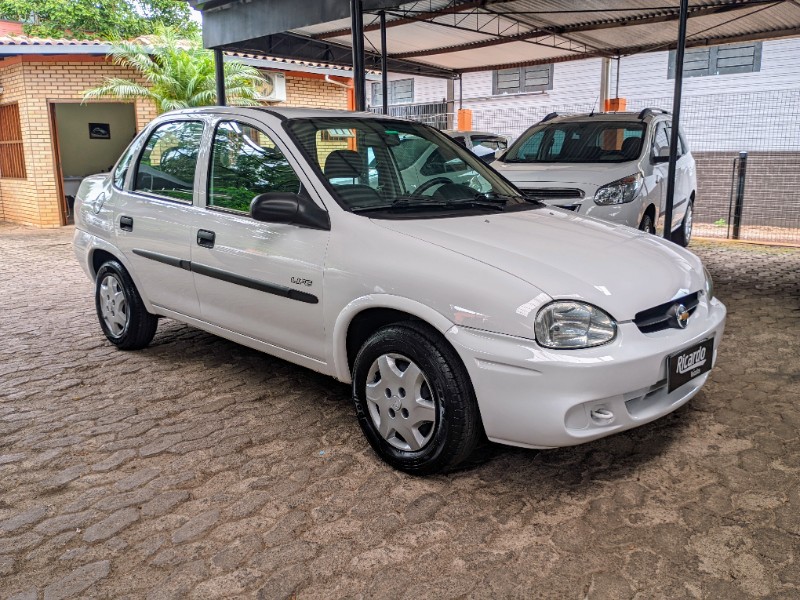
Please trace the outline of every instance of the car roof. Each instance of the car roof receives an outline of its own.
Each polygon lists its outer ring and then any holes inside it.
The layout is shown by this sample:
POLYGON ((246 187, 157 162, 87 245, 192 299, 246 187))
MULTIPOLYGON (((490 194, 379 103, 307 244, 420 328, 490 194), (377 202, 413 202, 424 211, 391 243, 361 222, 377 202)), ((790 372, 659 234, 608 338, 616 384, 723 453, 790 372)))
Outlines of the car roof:
POLYGON ((184 109, 166 113, 174 115, 209 114, 229 114, 268 113, 281 119, 346 117, 405 120, 398 118, 370 112, 357 112, 342 110, 307 108, 291 108, 267 106, 259 107, 214 106, 184 109))
POLYGON ((642 111, 626 111, 622 112, 601 112, 570 114, 558 115, 542 122, 559 122, 582 121, 589 121, 596 120, 630 122, 634 121, 638 122, 649 121, 656 117, 664 116, 669 117, 668 113, 648 111, 642 116, 642 111))
POLYGON ((504 138, 506 137, 505 135, 491 132, 481 131, 476 131, 446 130, 442 130, 442 132, 450 136, 460 135, 479 136, 488 136, 504 138))

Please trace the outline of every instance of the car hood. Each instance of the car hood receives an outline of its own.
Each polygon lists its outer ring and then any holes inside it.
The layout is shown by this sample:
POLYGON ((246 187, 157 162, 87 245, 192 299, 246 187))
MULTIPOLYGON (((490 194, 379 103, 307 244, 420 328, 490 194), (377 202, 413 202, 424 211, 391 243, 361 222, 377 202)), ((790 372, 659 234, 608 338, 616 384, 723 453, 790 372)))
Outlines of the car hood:
POLYGON ((545 208, 520 212, 492 215, 434 219, 394 220, 373 220, 376 225, 452 251, 502 270, 531 284, 552 298, 579 299, 601 307, 621 322, 633 319, 636 313, 704 288, 704 274, 698 257, 672 243, 630 228, 545 208))
POLYGON ((636 160, 622 163, 591 163, 587 164, 573 163, 506 163, 499 161, 493 161, 492 166, 505 177, 517 185, 547 183, 545 184, 564 183, 586 185, 598 187, 639 171, 636 160))

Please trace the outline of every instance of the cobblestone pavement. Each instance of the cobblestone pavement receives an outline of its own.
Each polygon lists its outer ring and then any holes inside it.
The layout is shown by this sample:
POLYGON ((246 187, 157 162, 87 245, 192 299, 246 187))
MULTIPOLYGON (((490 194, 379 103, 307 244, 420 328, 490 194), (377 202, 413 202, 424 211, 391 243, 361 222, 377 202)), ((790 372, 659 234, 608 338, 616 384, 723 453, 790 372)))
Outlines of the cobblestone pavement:
POLYGON ((70 253, 71 230, 42 232, 4 226, 0 230, 0 597, 58 599, 76 596, 114 598, 296 597, 301 598, 486 598, 798 598, 800 594, 800 410, 800 320, 800 251, 696 242, 693 246, 716 276, 717 292, 731 310, 727 335, 709 385, 689 405, 654 424, 580 447, 541 452, 496 448, 484 463, 464 472, 420 480, 394 471, 376 459, 359 431, 345 385, 166 319, 149 349, 133 353, 119 352, 104 340, 94 314, 92 288, 70 253))

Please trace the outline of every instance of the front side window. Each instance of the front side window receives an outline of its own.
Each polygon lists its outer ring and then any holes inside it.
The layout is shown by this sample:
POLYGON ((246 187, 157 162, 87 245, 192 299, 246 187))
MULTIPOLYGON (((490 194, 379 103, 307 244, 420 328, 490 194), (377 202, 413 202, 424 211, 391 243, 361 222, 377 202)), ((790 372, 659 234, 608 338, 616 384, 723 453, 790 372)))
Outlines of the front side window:
POLYGON ((136 173, 135 190, 184 201, 192 202, 195 173, 203 132, 203 123, 198 121, 175 121, 159 125, 150 135, 140 158, 136 173))
POLYGON ((338 202, 349 211, 360 212, 384 208, 391 210, 448 210, 461 207, 502 209, 505 205, 524 205, 526 201, 514 187, 485 166, 478 157, 449 138, 420 123, 378 119, 334 118, 314 118, 289 120, 288 128, 319 176, 327 182, 338 202), (330 132, 347 130, 350 134, 332 142, 330 132))
POLYGON ((260 194, 274 192, 284 192, 299 193, 301 184, 293 169, 284 155, 267 134, 251 126, 232 121, 224 121, 217 126, 213 141, 209 181, 208 206, 244 212, 248 212, 253 199, 260 194))
POLYGON ((615 163, 636 160, 641 153, 646 127, 643 123, 637 122, 605 121, 586 120, 543 124, 533 127, 522 135, 511 147, 502 160, 506 162, 519 163, 615 163))

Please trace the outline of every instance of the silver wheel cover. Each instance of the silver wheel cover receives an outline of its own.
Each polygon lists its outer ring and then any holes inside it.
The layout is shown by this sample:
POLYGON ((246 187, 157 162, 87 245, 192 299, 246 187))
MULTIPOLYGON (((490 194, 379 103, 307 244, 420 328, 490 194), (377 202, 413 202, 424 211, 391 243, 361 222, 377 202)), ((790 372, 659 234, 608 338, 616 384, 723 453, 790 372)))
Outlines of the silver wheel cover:
POLYGON ((397 449, 408 451, 420 450, 432 439, 436 424, 436 407, 431 388, 424 374, 418 366, 407 358, 399 354, 392 353, 382 355, 373 362, 367 375, 366 396, 370 418, 383 439, 397 449))
POLYGON ((99 292, 99 305, 102 318, 108 330, 113 337, 119 337, 125 332, 129 317, 129 307, 121 284, 115 275, 107 274, 101 281, 99 292))

